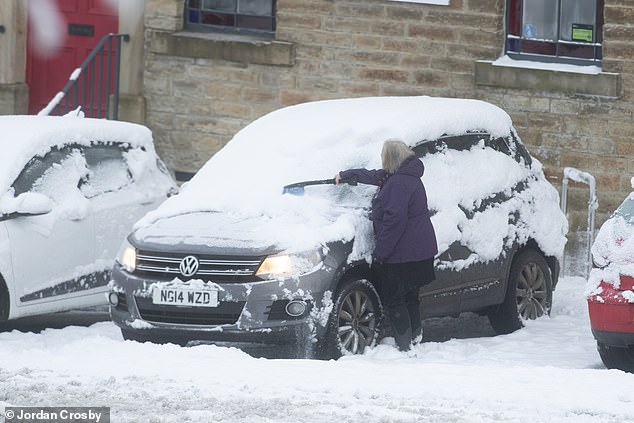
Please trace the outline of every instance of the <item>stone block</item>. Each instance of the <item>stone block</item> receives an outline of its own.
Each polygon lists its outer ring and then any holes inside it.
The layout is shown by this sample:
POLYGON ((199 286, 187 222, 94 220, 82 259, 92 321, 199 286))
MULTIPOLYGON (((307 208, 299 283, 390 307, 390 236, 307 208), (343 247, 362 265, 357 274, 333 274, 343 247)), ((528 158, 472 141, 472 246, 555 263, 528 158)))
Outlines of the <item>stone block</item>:
POLYGON ((128 95, 122 94, 119 98, 119 108, 118 112, 119 116, 119 120, 142 124, 146 124, 146 104, 145 97, 140 95, 128 95))
POLYGON ((0 84, 0 115, 23 114, 28 114, 28 85, 21 83, 16 83, 14 84, 0 84))

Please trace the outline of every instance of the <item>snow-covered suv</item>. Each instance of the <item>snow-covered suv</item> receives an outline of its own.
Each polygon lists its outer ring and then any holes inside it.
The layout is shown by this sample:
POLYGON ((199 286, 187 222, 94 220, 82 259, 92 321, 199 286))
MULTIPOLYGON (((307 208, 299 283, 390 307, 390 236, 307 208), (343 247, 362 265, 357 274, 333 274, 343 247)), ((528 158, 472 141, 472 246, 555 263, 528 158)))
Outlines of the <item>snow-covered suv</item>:
POLYGON ((0 121, 0 320, 98 305, 107 306, 105 294, 117 249, 135 222, 148 211, 157 207, 176 187, 170 175, 155 153, 150 129, 130 123, 75 117, 1 116, 0 121))
POLYGON ((282 187, 292 182, 324 178, 348 168, 380 168, 380 152, 384 139, 399 138, 411 146, 425 164, 425 182, 440 252, 436 260, 437 280, 421 290, 422 316, 443 316, 475 311, 488 314, 495 329, 505 333, 522 327, 522 319, 533 319, 548 313, 563 251, 567 222, 559 209, 558 192, 546 181, 540 164, 528 154, 514 130, 509 116, 497 107, 481 101, 423 97, 377 97, 314 102, 288 107, 268 114, 244 128, 183 187, 180 193, 139 221, 121 249, 113 274, 110 314, 126 339, 185 342, 189 340, 296 343, 308 353, 317 352, 326 356, 360 352, 377 341, 383 311, 370 265, 373 243, 372 226, 367 213, 376 186, 307 186, 303 196, 284 194, 282 187))

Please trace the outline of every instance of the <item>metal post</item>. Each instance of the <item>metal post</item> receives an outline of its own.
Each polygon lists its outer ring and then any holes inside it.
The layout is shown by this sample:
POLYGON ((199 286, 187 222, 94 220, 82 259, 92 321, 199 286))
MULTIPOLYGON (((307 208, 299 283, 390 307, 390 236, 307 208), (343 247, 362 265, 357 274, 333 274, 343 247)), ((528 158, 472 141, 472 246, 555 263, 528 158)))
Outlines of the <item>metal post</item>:
MULTIPOLYGON (((598 200, 596 196, 596 179, 590 174, 571 167, 566 167, 563 172, 561 206, 563 213, 567 214, 567 206, 568 184, 570 180, 588 185, 589 189, 587 228, 587 244, 586 267, 586 277, 589 276, 592 258, 591 255, 591 248, 594 240, 595 220, 596 209, 598 208, 598 200)), ((563 275, 565 261, 562 264, 562 273, 563 275)))

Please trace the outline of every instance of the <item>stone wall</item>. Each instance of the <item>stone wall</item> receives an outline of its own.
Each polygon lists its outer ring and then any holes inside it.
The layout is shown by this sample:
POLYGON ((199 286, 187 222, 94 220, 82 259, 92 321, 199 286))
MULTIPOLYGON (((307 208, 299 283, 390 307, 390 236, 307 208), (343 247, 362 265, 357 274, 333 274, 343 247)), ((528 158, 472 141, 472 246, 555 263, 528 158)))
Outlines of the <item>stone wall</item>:
POLYGON ((24 2, 18 0, 5 0, 0 3, 0 115, 11 114, 23 114, 28 112, 28 88, 25 83, 26 53, 26 18, 24 2))
MULTIPOLYGON (((148 0, 146 7, 146 59, 144 81, 147 123, 154 131, 160 152, 174 171, 195 171, 228 141, 234 133, 259 116, 280 107, 312 100, 355 96, 420 95, 479 98, 501 106, 512 116, 519 134, 533 154, 543 162, 547 175, 559 187, 563 168, 569 165, 596 175, 600 206, 599 223, 630 189, 630 176, 634 175, 634 165, 632 161, 634 125, 630 90, 633 83, 634 31, 628 24, 634 17, 634 5, 624 0, 606 0, 604 36, 604 73, 582 82, 580 75, 554 72, 540 74, 534 70, 525 70, 510 78, 496 78, 494 67, 486 63, 499 57, 503 49, 505 1, 501 0, 451 0, 449 7, 382 0, 277 0, 277 33, 274 41, 182 32, 182 0, 148 0), (594 91, 584 91, 584 87, 599 87, 594 91)), ((573 185, 569 201, 570 209, 581 211, 571 215, 573 228, 585 227, 588 190, 573 185)))

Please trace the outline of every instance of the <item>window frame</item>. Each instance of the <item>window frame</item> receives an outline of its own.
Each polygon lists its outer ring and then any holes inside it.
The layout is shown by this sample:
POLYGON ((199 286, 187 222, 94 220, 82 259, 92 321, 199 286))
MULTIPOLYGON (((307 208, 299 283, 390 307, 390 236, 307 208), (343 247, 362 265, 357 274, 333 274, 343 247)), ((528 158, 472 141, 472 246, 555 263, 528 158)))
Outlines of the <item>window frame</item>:
MULTIPOLYGON (((238 13, 237 7, 240 0, 236 0, 236 8, 235 12, 219 11, 220 13, 233 16, 234 20, 234 25, 216 25, 190 21, 190 2, 195 1, 199 1, 200 5, 196 9, 199 13, 203 10, 202 5, 203 0, 185 0, 183 5, 184 9, 184 29, 200 32, 213 32, 229 34, 251 35, 262 36, 269 38, 273 38, 276 30, 276 10, 277 12, 276 0, 271 0, 271 5, 272 11, 270 16, 271 22, 271 29, 265 29, 242 26, 238 26, 239 17, 263 17, 263 15, 253 15, 238 13)), ((268 14, 266 17, 269 18, 268 14)))
POLYGON ((577 65, 593 65, 601 67, 602 63, 603 32, 605 0, 594 0, 596 6, 594 22, 594 38, 592 42, 562 40, 561 34, 562 0, 556 0, 558 5, 557 20, 557 40, 539 40, 523 36, 523 15, 525 0, 506 0, 505 25, 505 35, 504 50, 505 54, 513 59, 577 65), (564 49, 574 50, 576 48, 588 52, 592 49, 592 57, 580 57, 569 55, 564 49), (554 53, 537 52, 540 48, 545 50, 554 48, 554 53), (524 51, 525 48, 534 51, 524 51), (516 47, 510 46, 517 43, 516 47))

